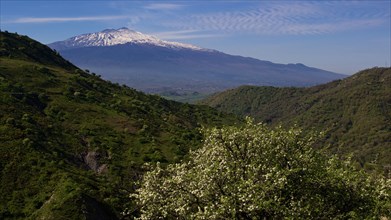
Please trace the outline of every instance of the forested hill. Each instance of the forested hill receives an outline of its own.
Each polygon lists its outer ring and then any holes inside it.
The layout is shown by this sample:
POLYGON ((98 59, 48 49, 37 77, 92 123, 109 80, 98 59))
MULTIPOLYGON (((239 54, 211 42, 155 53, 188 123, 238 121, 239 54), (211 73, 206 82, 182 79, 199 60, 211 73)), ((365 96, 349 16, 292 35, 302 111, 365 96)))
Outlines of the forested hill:
POLYGON ((206 106, 196 106, 169 101, 156 96, 147 95, 130 88, 103 80, 96 74, 81 70, 61 57, 53 50, 25 36, 1 32, 0 37, 0 206, 0 219, 117 219, 121 217, 120 213, 133 205, 128 195, 134 188, 135 181, 142 171, 141 166, 144 162, 159 162, 166 163, 177 161, 184 157, 190 148, 197 148, 201 143, 202 138, 198 131, 199 126, 217 126, 237 123, 235 117, 226 115, 206 106))
POLYGON ((34 62, 39 63, 42 65, 52 65, 63 68, 69 70, 73 70, 78 68, 68 61, 62 58, 56 51, 52 50, 47 46, 40 43, 26 36, 23 36, 6 32, 1 32, 0 35, 1 44, 0 51, 0 57, 5 58, 15 59, 34 62))
POLYGON ((355 158, 369 169, 373 163, 390 166, 391 160, 391 68, 372 68, 357 73, 345 79, 318 86, 307 88, 292 88, 258 87, 245 86, 219 93, 206 99, 203 103, 225 112, 232 113, 242 116, 249 115, 260 121, 274 125, 281 124, 288 125, 296 124, 307 129, 322 130, 326 132, 325 143, 330 145, 330 150, 335 153, 354 153, 355 158))

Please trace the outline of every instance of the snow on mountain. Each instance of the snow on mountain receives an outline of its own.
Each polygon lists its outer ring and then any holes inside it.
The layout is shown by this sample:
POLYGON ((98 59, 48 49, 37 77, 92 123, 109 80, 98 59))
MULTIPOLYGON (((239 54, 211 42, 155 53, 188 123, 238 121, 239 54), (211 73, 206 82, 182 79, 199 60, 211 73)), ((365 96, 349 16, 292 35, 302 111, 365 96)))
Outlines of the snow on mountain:
POLYGON ((101 74, 106 79, 126 84, 131 87, 147 92, 159 93, 168 89, 175 91, 181 91, 185 88, 189 91, 195 91, 203 93, 211 93, 243 85, 288 86, 308 86, 328 82, 345 76, 319 69, 308 67, 302 64, 279 64, 247 57, 236 56, 187 44, 166 41, 125 28, 109 29, 99 32, 76 36, 67 40, 53 43, 48 46, 59 51, 62 56, 78 66, 101 74))
POLYGON ((186 44, 177 42, 173 42, 161 40, 153 36, 144 34, 124 27, 119 29, 108 29, 98 32, 86 34, 81 35, 70 38, 64 41, 58 41, 48 45, 55 49, 64 49, 85 47, 100 46, 110 46, 129 43, 142 44, 148 44, 175 49, 208 50, 190 44, 186 44))

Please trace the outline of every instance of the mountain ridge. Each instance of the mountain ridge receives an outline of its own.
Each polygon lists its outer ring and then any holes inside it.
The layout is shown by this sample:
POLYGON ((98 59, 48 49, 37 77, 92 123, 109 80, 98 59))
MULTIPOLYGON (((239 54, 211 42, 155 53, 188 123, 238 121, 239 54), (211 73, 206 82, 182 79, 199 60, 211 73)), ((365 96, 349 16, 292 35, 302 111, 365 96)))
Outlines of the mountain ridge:
POLYGON ((215 94, 201 102, 227 113, 233 113, 240 116, 251 116, 257 120, 273 125, 277 125, 281 123, 285 125, 297 125, 309 130, 325 131, 325 138, 320 145, 328 145, 333 146, 329 151, 335 153, 354 153, 354 157, 361 165, 370 167, 373 162, 386 167, 391 165, 390 139, 391 135, 391 86, 391 68, 371 68, 357 73, 347 78, 308 88, 288 88, 266 87, 244 86, 215 94))
MULTIPOLYGON (((168 47, 164 47, 154 44, 131 42, 106 46, 89 46, 63 49, 55 45, 68 44, 64 41, 48 45, 60 52, 62 56, 83 68, 102 74, 103 77, 112 81, 124 83, 129 86, 145 92, 154 93, 167 92, 165 88, 171 88, 174 93, 185 89, 187 93, 197 92, 207 94, 243 85, 291 86, 309 86, 319 84, 346 77, 347 76, 307 66, 303 64, 280 64, 248 57, 239 56, 226 54, 218 51, 206 49, 177 49, 168 47)), ((111 33, 112 29, 106 30, 111 33)))
POLYGON ((94 47, 111 46, 125 44, 129 43, 144 44, 149 44, 157 46, 170 48, 175 49, 208 50, 193 45, 176 42, 161 40, 153 36, 144 34, 127 28, 123 27, 118 29, 106 29, 100 32, 96 32, 87 34, 83 34, 67 39, 63 41, 57 41, 47 45, 52 48, 58 50, 71 49, 83 47, 94 47))

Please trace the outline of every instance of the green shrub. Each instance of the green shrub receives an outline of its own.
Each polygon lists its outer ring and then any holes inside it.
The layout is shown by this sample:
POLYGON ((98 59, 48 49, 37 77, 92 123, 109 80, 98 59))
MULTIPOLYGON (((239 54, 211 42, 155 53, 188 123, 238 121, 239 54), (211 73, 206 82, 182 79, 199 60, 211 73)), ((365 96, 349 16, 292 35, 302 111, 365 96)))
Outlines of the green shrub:
POLYGON ((316 219, 379 218, 390 215, 391 205, 391 182, 380 177, 376 179, 362 171, 356 170, 350 160, 343 161, 335 157, 328 158, 311 147, 319 135, 304 135, 301 129, 293 128, 286 131, 280 127, 271 130, 263 124, 256 125, 249 119, 247 124, 241 127, 224 127, 220 129, 214 129, 204 130, 205 139, 203 147, 190 153, 190 161, 169 165, 164 169, 158 165, 145 174, 140 187, 132 196, 136 198, 141 209, 141 219, 155 219, 159 218, 172 219, 277 219, 316 219))

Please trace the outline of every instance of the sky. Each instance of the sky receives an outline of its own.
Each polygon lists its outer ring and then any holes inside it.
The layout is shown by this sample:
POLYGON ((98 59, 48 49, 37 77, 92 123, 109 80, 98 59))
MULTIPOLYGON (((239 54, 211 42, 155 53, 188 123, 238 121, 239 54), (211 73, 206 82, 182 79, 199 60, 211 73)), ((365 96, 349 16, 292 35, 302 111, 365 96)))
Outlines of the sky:
POLYGON ((219 0, 201 1, 192 0, 186 1, 132 1, 128 0, 116 1, 78 1, 74 0, 62 1, 42 1, 0 0, 0 26, 2 31, 16 32, 25 35, 46 44, 67 39, 77 35, 124 27, 167 40, 193 44, 205 48, 218 50, 229 54, 250 57, 284 64, 293 63, 302 63, 309 66, 350 75, 360 70, 377 66, 391 66, 391 21, 390 16, 391 0, 353 1, 255 1, 223 1, 219 0))

